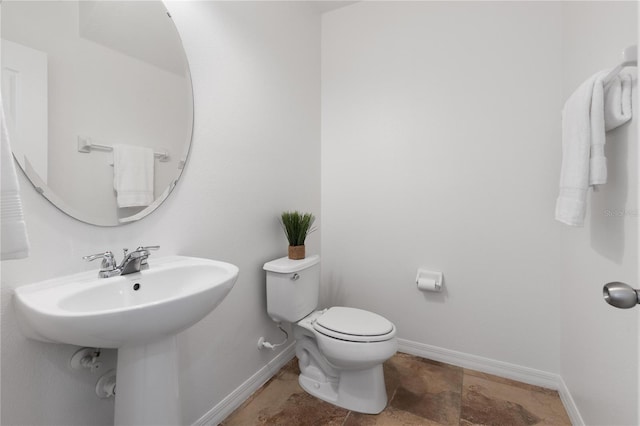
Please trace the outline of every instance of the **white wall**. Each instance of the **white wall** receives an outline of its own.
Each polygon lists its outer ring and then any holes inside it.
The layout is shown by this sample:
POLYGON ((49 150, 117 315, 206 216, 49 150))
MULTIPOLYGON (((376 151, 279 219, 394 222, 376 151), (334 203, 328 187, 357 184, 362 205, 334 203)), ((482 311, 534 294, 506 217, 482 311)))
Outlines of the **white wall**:
POLYGON ((608 134, 609 183, 592 196, 586 228, 573 229, 553 221, 560 160, 560 111, 564 101, 583 80, 598 70, 616 65, 621 49, 637 42, 637 5, 633 2, 476 2, 369 2, 328 13, 322 20, 322 188, 324 301, 372 309, 394 320, 403 339, 561 375, 579 416, 588 424, 638 424, 638 312, 612 309, 602 301, 601 285, 614 279, 638 286, 637 120, 608 134), (444 271, 446 284, 443 294, 421 294, 412 285, 419 265, 444 271))
MULTIPOLYGON (((32 250, 29 259, 2 262, 2 425, 107 425, 113 422, 113 401, 98 401, 93 390, 98 376, 68 371, 66 363, 76 347, 28 341, 17 332, 11 301, 12 289, 20 285, 85 269, 96 269, 96 265, 83 263, 81 255, 143 244, 161 244, 162 250, 153 256, 182 254, 230 261, 240 267, 240 277, 226 300, 200 323, 179 336, 179 355, 184 424, 191 424, 273 358, 278 352, 258 352, 256 344, 260 335, 272 340, 280 339, 280 333, 266 315, 263 262, 286 254, 286 242, 276 218, 284 209, 301 209, 320 213, 320 109, 319 16, 309 6, 298 3, 171 2, 170 11, 183 38, 192 73, 195 96, 195 124, 192 153, 182 180, 163 206, 139 223, 108 229, 89 226, 66 217, 36 194, 22 175, 20 180, 32 250)), ((308 252, 320 252, 320 233, 313 234, 308 241, 308 252)), ((107 351, 106 369, 113 366, 114 351, 107 351)))
MULTIPOLYGON (((606 149, 609 177, 608 183, 591 195, 585 227, 577 229, 559 225, 555 231, 559 239, 561 270, 560 268, 562 326, 561 365, 562 376, 586 424, 637 425, 640 420, 637 413, 640 397, 638 393, 639 348, 638 309, 620 310, 607 305, 602 299, 602 285, 611 281, 623 281, 638 288, 638 180, 637 87, 634 86, 634 117, 631 123, 608 133, 606 149)), ((563 5, 563 90, 565 99, 587 78, 598 70, 609 68, 619 62, 620 52, 626 46, 637 44, 637 2, 568 2, 563 5)))
POLYGON ((560 305, 557 276, 556 224, 553 219, 559 165, 561 90, 561 4, 553 2, 362 2, 324 15, 322 30, 322 247, 325 300, 373 310, 394 321, 400 338, 553 373, 559 373, 560 305), (415 287, 416 268, 427 267, 445 272, 445 288, 441 294, 421 293, 415 287))

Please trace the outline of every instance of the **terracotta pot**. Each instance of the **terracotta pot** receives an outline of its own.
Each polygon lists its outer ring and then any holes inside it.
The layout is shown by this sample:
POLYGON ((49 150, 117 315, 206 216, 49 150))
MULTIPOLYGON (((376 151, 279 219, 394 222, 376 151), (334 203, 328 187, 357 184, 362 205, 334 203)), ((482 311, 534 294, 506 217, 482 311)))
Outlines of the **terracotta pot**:
POLYGON ((288 246, 288 255, 289 259, 296 260, 304 259, 305 257, 305 245, 301 245, 297 246, 288 246))

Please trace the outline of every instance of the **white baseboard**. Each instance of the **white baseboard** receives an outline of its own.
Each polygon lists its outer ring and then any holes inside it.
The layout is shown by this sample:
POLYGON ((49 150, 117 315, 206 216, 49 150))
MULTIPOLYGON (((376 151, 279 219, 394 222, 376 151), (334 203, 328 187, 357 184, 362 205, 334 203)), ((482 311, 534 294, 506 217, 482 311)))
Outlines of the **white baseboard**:
POLYGON ((288 362, 295 356, 295 340, 266 365, 259 370, 232 392, 194 423, 193 426, 212 426, 217 425, 227 417, 273 376, 288 362))
MULTIPOLYGON (((585 424, 575 403, 565 383, 560 375, 465 353, 403 339, 398 339, 399 351, 429 359, 498 376, 534 385, 557 390, 571 421, 574 426, 584 426, 585 424)), ((193 424, 193 426, 210 426, 217 425, 228 416, 283 367, 295 354, 295 342, 292 342, 288 347, 266 365, 259 370, 193 424)))
POLYGON ((573 425, 578 426, 584 426, 584 422, 574 401, 566 385, 560 375, 492 359, 438 347, 403 339, 398 339, 399 351, 429 359, 502 377, 550 389, 557 390, 573 425))
POLYGON ((561 377, 558 391, 561 399, 569 417, 571 421, 573 426, 585 426, 585 423, 579 411, 575 402, 572 397, 566 384, 561 377))

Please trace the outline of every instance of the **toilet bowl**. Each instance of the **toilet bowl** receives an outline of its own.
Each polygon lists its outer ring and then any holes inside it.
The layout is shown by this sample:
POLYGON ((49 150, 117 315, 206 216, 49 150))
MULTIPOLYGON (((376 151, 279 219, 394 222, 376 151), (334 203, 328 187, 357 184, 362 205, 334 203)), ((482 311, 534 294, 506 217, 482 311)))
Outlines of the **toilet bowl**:
POLYGON ((387 401, 382 364, 397 351, 396 327, 379 315, 363 310, 344 307, 334 307, 321 311, 316 311, 294 324, 294 336, 297 340, 296 350, 301 372, 298 383, 309 393, 332 404, 354 411, 370 414, 377 414, 385 408, 387 401), (376 331, 358 330, 354 326, 359 321, 349 322, 349 318, 356 319, 374 318, 386 322, 385 326, 376 331), (331 335, 325 334, 326 328, 321 324, 328 319, 332 320, 331 335), (340 317, 344 322, 337 321, 335 317, 340 317))
POLYGON ((300 369, 299 383, 305 391, 332 404, 354 411, 370 414, 377 414, 385 408, 387 400, 382 363, 394 355, 397 349, 396 328, 390 321, 379 315, 365 310, 346 307, 334 307, 317 311, 319 283, 319 255, 301 260, 292 260, 285 257, 265 264, 264 268, 267 272, 267 310, 272 319, 277 322, 285 321, 292 323, 300 369))

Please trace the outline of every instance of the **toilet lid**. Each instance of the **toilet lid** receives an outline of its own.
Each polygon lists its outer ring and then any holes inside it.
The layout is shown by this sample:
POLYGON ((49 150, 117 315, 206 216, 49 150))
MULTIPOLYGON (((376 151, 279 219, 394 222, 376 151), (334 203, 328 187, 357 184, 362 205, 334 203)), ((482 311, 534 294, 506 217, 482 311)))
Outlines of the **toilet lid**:
POLYGON ((382 341, 390 339, 395 333, 395 328, 393 324, 385 318, 377 314, 368 311, 355 308, 341 307, 332 307, 319 317, 313 325, 315 330, 326 335, 347 341, 366 342, 382 341))

